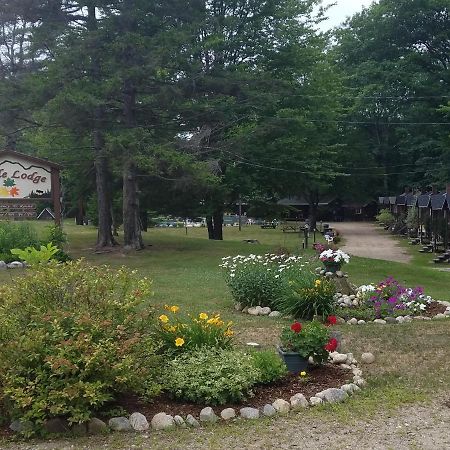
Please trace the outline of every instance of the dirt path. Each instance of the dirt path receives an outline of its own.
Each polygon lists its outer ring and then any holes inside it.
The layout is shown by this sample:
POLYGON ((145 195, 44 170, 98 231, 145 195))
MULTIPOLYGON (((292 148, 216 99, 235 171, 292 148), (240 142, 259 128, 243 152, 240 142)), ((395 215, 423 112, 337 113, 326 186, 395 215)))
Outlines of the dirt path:
POLYGON ((332 224, 333 227, 338 230, 345 240, 345 245, 341 248, 348 253, 357 256, 398 262, 407 263, 411 260, 411 256, 406 252, 394 238, 378 229, 374 224, 363 222, 344 222, 332 224))

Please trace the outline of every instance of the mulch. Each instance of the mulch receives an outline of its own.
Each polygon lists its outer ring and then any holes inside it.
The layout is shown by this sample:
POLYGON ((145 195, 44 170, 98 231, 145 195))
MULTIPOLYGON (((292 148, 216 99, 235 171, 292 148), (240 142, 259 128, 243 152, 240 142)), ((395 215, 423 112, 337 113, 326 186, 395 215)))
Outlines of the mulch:
MULTIPOLYGON (((335 366, 327 364, 322 366, 311 368, 308 372, 307 379, 297 376, 289 375, 278 382, 270 385, 260 385, 254 389, 254 395, 246 401, 238 404, 231 404, 221 405, 214 408, 217 414, 223 409, 228 408, 238 409, 248 406, 257 408, 261 408, 279 398, 289 401, 290 397, 298 393, 302 393, 308 399, 317 393, 328 388, 337 387, 352 381, 352 372, 335 366)), ((124 396, 118 400, 118 402, 111 407, 123 407, 128 413, 139 412, 145 415, 149 420, 156 414, 160 412, 164 412, 170 415, 179 415, 184 416, 191 414, 198 417, 201 410, 206 406, 212 405, 202 405, 179 401, 170 397, 168 394, 162 394, 154 399, 151 403, 143 402, 133 395, 124 396)))
POLYGON ((421 314, 428 317, 432 317, 440 313, 444 313, 446 310, 446 306, 440 303, 433 301, 429 305, 428 304, 426 310, 421 314))

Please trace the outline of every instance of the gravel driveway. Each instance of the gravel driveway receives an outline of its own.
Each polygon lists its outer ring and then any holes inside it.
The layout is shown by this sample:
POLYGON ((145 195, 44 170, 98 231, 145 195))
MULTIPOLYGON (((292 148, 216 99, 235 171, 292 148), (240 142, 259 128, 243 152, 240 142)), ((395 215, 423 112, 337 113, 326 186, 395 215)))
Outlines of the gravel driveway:
POLYGON ((364 222, 344 222, 331 224, 332 227, 339 231, 345 241, 345 245, 340 248, 352 255, 369 258, 385 260, 398 262, 407 263, 411 260, 411 256, 402 248, 396 239, 376 226, 375 224, 364 222))

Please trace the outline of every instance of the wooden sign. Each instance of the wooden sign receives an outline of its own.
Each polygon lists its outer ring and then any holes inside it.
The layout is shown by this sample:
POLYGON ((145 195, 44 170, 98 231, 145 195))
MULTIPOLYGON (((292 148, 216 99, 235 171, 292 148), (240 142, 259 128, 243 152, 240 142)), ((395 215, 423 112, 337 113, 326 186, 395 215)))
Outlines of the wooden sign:
POLYGON ((58 225, 61 220, 61 205, 60 192, 61 194, 59 173, 61 166, 41 158, 38 158, 9 150, 0 151, 0 218, 19 219, 36 218, 36 212, 35 202, 38 200, 52 200, 55 217, 55 221, 58 225))

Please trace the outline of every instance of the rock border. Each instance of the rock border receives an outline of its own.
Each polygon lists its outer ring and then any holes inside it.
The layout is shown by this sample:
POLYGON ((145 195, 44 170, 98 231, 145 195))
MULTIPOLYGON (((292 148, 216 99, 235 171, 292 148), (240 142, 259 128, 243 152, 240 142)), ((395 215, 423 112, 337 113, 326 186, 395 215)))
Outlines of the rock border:
MULTIPOLYGON (((143 414, 135 412, 128 417, 123 416, 110 418, 107 424, 97 418, 93 418, 87 423, 74 425, 70 428, 65 420, 60 418, 50 419, 44 427, 50 433, 71 433, 76 436, 83 436, 104 433, 108 431, 121 432, 144 432, 166 430, 177 428, 197 428, 201 426, 241 420, 255 420, 266 417, 274 417, 329 403, 331 404, 343 402, 366 386, 367 382, 362 377, 362 371, 358 366, 357 362, 352 353, 331 352, 329 362, 338 366, 344 370, 350 370, 353 375, 353 382, 335 388, 331 388, 318 392, 308 400, 302 393, 298 393, 287 399, 279 398, 261 408, 247 406, 240 408, 238 412, 232 408, 225 408, 217 415, 212 407, 207 406, 201 410, 198 419, 189 413, 184 419, 181 415, 172 416, 163 412, 156 413, 149 422, 143 414)), ((16 420, 10 424, 10 429, 15 432, 25 432, 30 424, 16 420)), ((371 353, 372 363, 375 358, 371 353)))
POLYGON ((27 264, 23 262, 17 261, 13 261, 9 263, 7 263, 4 261, 0 261, 0 270, 13 269, 23 269, 27 267, 27 264))

